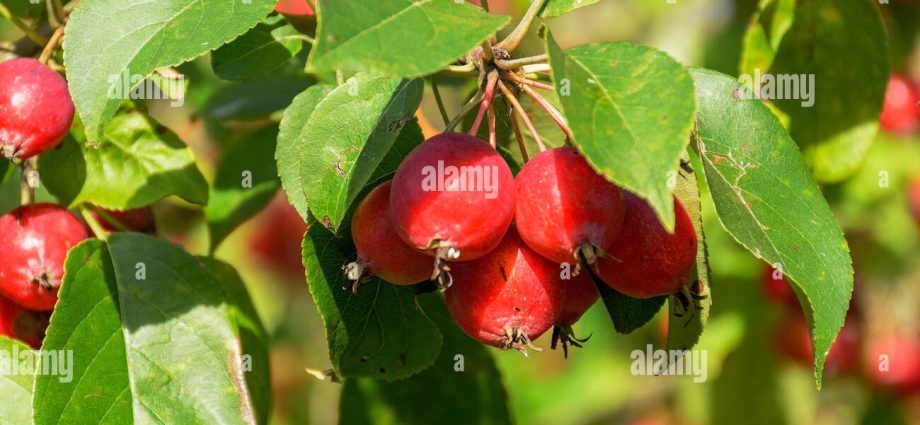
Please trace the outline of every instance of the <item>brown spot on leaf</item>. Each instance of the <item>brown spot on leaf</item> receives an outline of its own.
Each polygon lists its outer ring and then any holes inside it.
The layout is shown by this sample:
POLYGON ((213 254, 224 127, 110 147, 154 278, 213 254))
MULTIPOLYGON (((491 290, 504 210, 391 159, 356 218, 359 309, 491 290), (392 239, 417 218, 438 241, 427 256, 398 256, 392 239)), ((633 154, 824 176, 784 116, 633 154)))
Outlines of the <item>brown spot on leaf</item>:
POLYGON ((321 223, 328 229, 331 229, 331 220, 329 216, 328 215, 323 215, 325 216, 321 219, 321 223))
POLYGON ((350 152, 359 152, 359 149, 353 146, 350 146, 342 152, 339 156, 336 161, 334 170, 339 175, 344 177, 346 174, 345 170, 342 168, 342 164, 347 157, 350 152))

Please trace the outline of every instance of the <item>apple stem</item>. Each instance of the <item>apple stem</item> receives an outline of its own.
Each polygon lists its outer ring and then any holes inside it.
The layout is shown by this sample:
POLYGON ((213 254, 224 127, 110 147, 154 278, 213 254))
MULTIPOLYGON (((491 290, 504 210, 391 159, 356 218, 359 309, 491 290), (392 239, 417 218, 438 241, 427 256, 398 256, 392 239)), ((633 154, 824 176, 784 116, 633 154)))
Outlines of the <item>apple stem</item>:
POLYGON ((29 205, 33 203, 35 199, 35 189, 38 185, 39 177, 37 170, 37 158, 34 157, 23 161, 20 177, 20 187, 21 205, 29 205))
POLYGON ((101 240, 106 241, 108 237, 108 233, 100 224, 92 214, 89 208, 84 206, 80 208, 80 210, 82 216, 92 231, 96 238, 101 240))
POLYGON ((544 83, 528 79, 520 76, 515 73, 511 72, 505 73, 505 77, 516 83, 531 86, 545 90, 550 91, 555 91, 555 87, 549 84, 544 83))
POLYGON ((128 232, 132 231, 130 228, 107 212, 93 205, 88 205, 97 215, 120 231, 124 232, 128 232))
POLYGON ((48 61, 51 55, 59 43, 64 34, 64 27, 60 25, 54 32, 50 40, 45 46, 42 51, 39 57, 39 61, 43 64, 47 64, 48 61))
POLYGON ((39 46, 43 46, 48 43, 48 39, 36 32, 16 16, 12 14, 6 6, 0 3, 0 17, 10 22, 22 32, 34 43, 39 46))
POLYGON ((453 119, 447 126, 444 131, 445 133, 453 131, 453 130, 462 120, 475 106, 481 99, 483 94, 482 91, 477 91, 463 107, 453 119))
POLYGON ((429 79, 432 90, 434 96, 441 116, 444 124, 446 127, 450 121, 442 98, 440 92, 436 77, 436 75, 431 75, 429 79))
POLYGON ((519 23, 515 28, 505 39, 500 42, 498 46, 508 51, 513 51, 522 41, 529 31, 531 26, 539 13, 548 0, 533 0, 530 6, 519 23))
POLYGON ((497 148, 496 122, 496 120, 494 109, 494 103, 490 105, 488 111, 489 140, 490 145, 494 148, 497 148))
POLYGON ((498 81, 498 73, 493 71, 488 74, 487 81, 481 104, 476 117, 468 133, 469 135, 474 136, 477 134, 485 113, 491 104, 494 97, 495 87, 498 81))
POLYGON ((566 135, 570 142, 575 140, 570 129, 563 115, 551 104, 527 85, 523 84, 518 85, 546 111, 557 125, 566 135))
POLYGON ((542 64, 546 62, 548 58, 547 53, 533 56, 507 60, 499 59, 495 60, 495 65, 499 68, 505 70, 516 70, 525 65, 542 64))
POLYGON ((499 81, 498 85, 505 96, 511 103, 513 107, 517 112, 533 137, 538 146, 540 152, 545 152, 546 147, 532 122, 514 94, 506 86, 503 82, 499 81))
POLYGON ((514 112, 510 102, 506 102, 503 100, 506 104, 508 110, 508 114, 511 124, 514 133, 523 159, 525 163, 529 161, 529 158, 525 143, 514 112))

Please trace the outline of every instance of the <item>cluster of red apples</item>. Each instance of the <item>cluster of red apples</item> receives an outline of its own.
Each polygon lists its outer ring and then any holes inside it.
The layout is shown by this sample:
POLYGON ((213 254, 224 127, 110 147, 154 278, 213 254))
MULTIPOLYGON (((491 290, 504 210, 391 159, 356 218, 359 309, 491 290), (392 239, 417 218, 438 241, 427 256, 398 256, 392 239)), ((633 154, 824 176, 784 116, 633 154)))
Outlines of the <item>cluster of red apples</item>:
POLYGON ((697 236, 685 207, 675 198, 676 225, 672 234, 666 231, 647 202, 611 183, 596 172, 573 146, 547 150, 527 161, 515 178, 505 160, 486 142, 465 134, 447 133, 430 138, 405 157, 392 180, 375 187, 358 206, 351 222, 352 237, 357 249, 357 261, 343 267, 355 290, 360 282, 372 275, 394 284, 408 285, 436 279, 444 291, 449 312, 462 331, 480 342, 505 349, 513 348, 525 353, 532 340, 554 327, 553 344, 580 346, 570 327, 600 298, 590 274, 622 293, 638 299, 673 294, 688 282, 697 254, 697 236))
MULTIPOLYGON (((0 306, 0 335, 17 339, 37 348, 41 343, 50 315, 56 304, 64 270, 64 262, 69 249, 90 236, 86 224, 62 206, 46 203, 28 203, 0 217, 0 306)), ((14 162, 29 161, 60 143, 69 131, 74 115, 74 107, 65 80, 58 74, 37 60, 29 58, 17 58, 0 63, 0 128, 0 153, 14 162)), ((95 212, 95 220, 107 231, 126 230, 151 231, 153 226, 152 211, 148 208, 123 212, 99 210, 95 212)))

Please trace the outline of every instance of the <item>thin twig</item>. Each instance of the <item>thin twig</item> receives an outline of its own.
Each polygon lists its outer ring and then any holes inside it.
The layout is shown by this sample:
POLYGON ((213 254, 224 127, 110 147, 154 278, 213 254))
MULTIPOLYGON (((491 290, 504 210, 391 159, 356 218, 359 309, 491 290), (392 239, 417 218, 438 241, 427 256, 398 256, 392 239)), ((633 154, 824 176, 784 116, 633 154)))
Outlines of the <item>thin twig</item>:
POLYGON ((431 75, 429 79, 433 94, 435 98, 442 119, 445 126, 449 123, 450 119, 449 119, 447 111, 440 93, 438 84, 436 79, 436 75, 431 75))
POLYGON ((510 52, 514 50, 522 41, 529 31, 532 24, 541 10, 548 0, 533 0, 530 6, 522 19, 512 32, 503 40, 497 46, 510 52))
POLYGON ((495 61, 495 64, 498 68, 506 70, 516 70, 526 65, 545 64, 548 58, 547 54, 541 54, 534 56, 505 60, 500 59, 495 61))
POLYGON ((336 70, 335 73, 336 81, 338 86, 342 86, 345 82, 344 78, 344 74, 342 70, 336 70))
POLYGON ((59 26, 53 33, 51 38, 42 51, 39 57, 39 61, 44 64, 47 64, 48 60, 59 43, 64 34, 65 27, 59 26))
POLYGON ((505 85, 502 81, 498 81, 498 86, 517 112, 533 137, 539 148, 540 152, 544 152, 547 149, 532 122, 514 94, 505 85))
POLYGON ((470 128, 468 134, 474 136, 477 134, 483 118, 486 112, 491 104, 494 97, 495 88, 498 80, 498 73, 492 70, 487 77, 487 81, 480 108, 474 121, 470 128))
POLYGON ((481 91, 478 91, 463 107, 453 119, 446 127, 444 131, 446 133, 451 132, 475 106, 481 99, 483 94, 481 91))
POLYGON ((538 88, 550 91, 555 91, 555 87, 551 85, 544 83, 528 79, 520 76, 514 73, 505 73, 505 76, 509 79, 515 82, 520 84, 524 84, 538 88))
POLYGON ((563 115, 556 108, 537 93, 531 88, 523 84, 518 85, 550 115, 553 120, 557 125, 566 135, 570 141, 574 141, 572 133, 563 115))
POLYGON ((496 122, 496 118, 494 110, 494 102, 489 104, 488 113, 489 139, 490 144, 493 148, 497 148, 496 122))
POLYGON ((547 73, 551 71, 551 68, 549 64, 541 64, 537 63, 539 64, 525 65, 521 67, 523 74, 542 73, 547 73))
POLYGON ((442 75, 454 77, 467 77, 478 76, 479 72, 473 64, 466 64, 464 65, 451 65, 447 67, 440 71, 441 76, 442 75))
POLYGON ((31 205, 35 200, 35 189, 38 183, 37 166, 37 158, 34 157, 23 161, 21 170, 20 171, 20 197, 21 205, 31 205))
POLYGON ((503 98, 502 100, 505 104, 508 110, 508 114, 512 128, 516 138, 520 152, 525 163, 529 161, 529 157, 526 149, 526 145, 524 141, 523 136, 520 129, 516 119, 514 111, 512 105, 508 101, 503 98))
POLYGON ((96 237, 97 238, 104 241, 108 239, 108 233, 100 224, 96 218, 92 213, 89 208, 81 207, 80 210, 82 216, 96 237))
POLYGON ((46 7, 48 18, 50 28, 56 29, 60 27, 61 23, 55 10, 54 11, 54 6, 52 0, 46 0, 46 7))

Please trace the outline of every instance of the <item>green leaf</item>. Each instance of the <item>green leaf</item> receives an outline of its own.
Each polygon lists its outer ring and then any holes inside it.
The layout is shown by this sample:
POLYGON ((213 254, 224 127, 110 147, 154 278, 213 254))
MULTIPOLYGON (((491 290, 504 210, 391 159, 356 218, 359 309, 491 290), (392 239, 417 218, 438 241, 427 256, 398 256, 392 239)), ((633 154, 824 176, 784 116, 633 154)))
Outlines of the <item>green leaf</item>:
POLYGON ((115 115, 119 104, 127 93, 113 93, 111 89, 134 83, 150 74, 158 67, 178 65, 213 50, 245 33, 269 14, 275 5, 275 0, 252 0, 245 2, 225 0, 96 0, 80 2, 71 15, 67 24, 67 35, 64 39, 64 57, 70 91, 77 110, 86 127, 87 139, 92 142, 102 138, 106 122, 115 115))
POLYGON ((815 177, 821 182, 838 182, 850 176, 862 163, 878 131, 878 123, 890 70, 888 36, 876 4, 871 0, 815 0, 807 2, 798 2, 793 23, 777 49, 769 73, 778 80, 773 95, 779 98, 779 86, 785 86, 782 99, 777 99, 772 103, 789 118, 789 133, 800 146, 815 177), (795 85, 779 83, 779 77, 806 76, 806 81, 799 80, 799 92, 790 94, 795 85), (803 89, 807 80, 808 90, 803 89))
POLYGON ((10 169, 11 162, 5 159, 0 159, 0 185, 8 178, 11 173, 7 173, 10 169))
POLYGON ((377 78, 359 76, 351 79, 345 84, 335 89, 319 103, 297 137, 297 143, 301 144, 301 182, 310 210, 327 227, 334 230, 338 229, 345 215, 390 149, 405 123, 412 120, 421 100, 423 89, 422 80, 408 80, 377 78))
POLYGON ((288 200, 306 222, 309 215, 306 196, 303 189, 302 180, 302 149, 304 144, 300 137, 302 131, 316 107, 335 87, 324 85, 316 85, 309 88, 294 98, 292 104, 285 110, 280 125, 275 156, 279 176, 288 200))
POLYGON ((648 323, 657 313, 667 298, 666 296, 655 297, 646 299, 638 299, 630 297, 610 287, 589 270, 592 279, 598 289, 599 293, 617 332, 623 334, 628 334, 648 323))
POLYGON ((269 75, 244 82, 225 85, 215 91, 208 99, 201 112, 204 117, 214 120, 259 120, 267 118, 272 114, 289 106, 296 95, 309 87, 312 81, 303 77, 286 75, 269 75))
POLYGON ((548 30, 543 27, 557 92, 578 148, 595 169, 607 178, 648 201, 666 228, 672 230, 674 225, 673 196, 668 184, 669 178, 688 142, 695 112, 693 82, 688 71, 680 64, 664 53, 650 47, 623 43, 603 43, 561 50, 548 30))
POLYGON ((792 25, 795 9, 796 0, 761 0, 757 12, 752 16, 744 36, 740 72, 744 74, 753 75, 755 69, 767 70, 773 62, 777 48, 788 30, 792 25))
POLYGON ((64 203, 74 206, 82 202, 89 202, 108 209, 122 210, 143 207, 168 196, 175 195, 189 202, 201 205, 208 204, 208 185, 198 169, 190 149, 173 133, 140 111, 128 110, 117 115, 107 124, 100 144, 95 147, 80 143, 73 137, 68 137, 60 149, 48 151, 39 158, 42 181, 51 193, 64 203))
POLYGON ((134 423, 233 424, 255 424, 255 409, 250 398, 243 366, 243 352, 235 321, 235 312, 220 283, 194 258, 175 245, 136 233, 112 233, 107 243, 92 238, 71 249, 65 264, 65 279, 42 349, 72 355, 70 376, 44 374, 37 377, 33 402, 36 424, 134 423))
POLYGON ((204 267, 215 277, 227 296, 229 315, 236 328, 236 334, 240 341, 244 355, 244 369, 249 395, 253 402, 259 424, 267 424, 271 413, 272 401, 272 394, 269 357, 269 350, 270 338, 253 304, 245 284, 235 269, 229 264, 211 257, 197 257, 204 267))
POLYGON ((303 47, 303 40, 298 38, 300 33, 281 16, 277 15, 270 17, 240 37, 212 52, 212 67, 216 75, 227 80, 247 80, 257 76, 268 74, 278 69, 287 61, 294 57, 303 47))
POLYGON ((698 148, 718 215, 723 225, 734 238, 756 256, 782 269, 789 278, 801 302, 812 331, 817 382, 820 387, 825 356, 844 322, 853 286, 853 270, 847 242, 819 188, 813 181, 795 143, 770 110, 757 99, 748 100, 735 96, 743 86, 728 76, 708 70, 694 70, 700 111, 697 123, 698 148))
POLYGON ((278 127, 269 126, 239 142, 228 151, 219 163, 215 181, 209 196, 209 202, 204 211, 210 234, 210 248, 212 252, 216 250, 219 244, 235 229, 258 212, 269 203, 279 186, 274 156, 278 127))
POLYGON ((46 4, 43 2, 36 2, 24 0, 0 0, 0 4, 8 8, 12 15, 25 18, 41 18, 46 12, 46 4))
POLYGON ((32 413, 31 403, 33 391, 34 369, 34 363, 38 357, 37 352, 33 352, 27 345, 0 335, 0 394, 3 394, 3 403, 0 403, 0 425, 18 425, 31 423, 32 413))
POLYGON ((452 0, 390 0, 370 2, 365 0, 318 0, 319 20, 316 43, 308 59, 308 69, 314 72, 340 70, 365 71, 380 75, 414 77, 430 74, 458 59, 508 23, 510 17, 490 15, 474 5, 452 0))
POLYGON ((347 380, 344 385, 340 406, 341 417, 338 423, 351 425, 392 424, 416 425, 439 424, 512 424, 512 419, 508 407, 508 396, 493 358, 484 346, 465 335, 454 323, 448 313, 442 295, 434 293, 419 296, 419 303, 436 323, 444 336, 444 347, 433 365, 419 374, 398 382, 389 382, 366 378, 347 380), (458 409, 450 401, 463 400, 464 409, 458 409))
POLYGON ((676 294, 668 296, 669 312, 668 340, 667 345, 669 350, 688 350, 697 344, 708 322, 712 300, 709 277, 708 256, 701 212, 700 192, 696 173, 697 163, 692 163, 690 155, 686 152, 681 158, 681 166, 677 173, 675 194, 688 212, 698 239, 696 263, 689 282, 681 290, 680 296, 676 294))
POLYGON ((341 378, 374 377, 390 380, 405 378, 426 369, 435 361, 442 347, 442 336, 417 302, 415 287, 393 285, 376 278, 362 284, 356 295, 346 288, 350 284, 340 268, 356 257, 349 235, 337 237, 312 220, 303 244, 303 253, 309 288, 325 325, 331 362, 337 376, 341 378))
POLYGON ((546 4, 540 13, 540 16, 544 18, 551 18, 560 16, 568 13, 576 9, 593 4, 598 2, 600 0, 548 0, 546 4))

